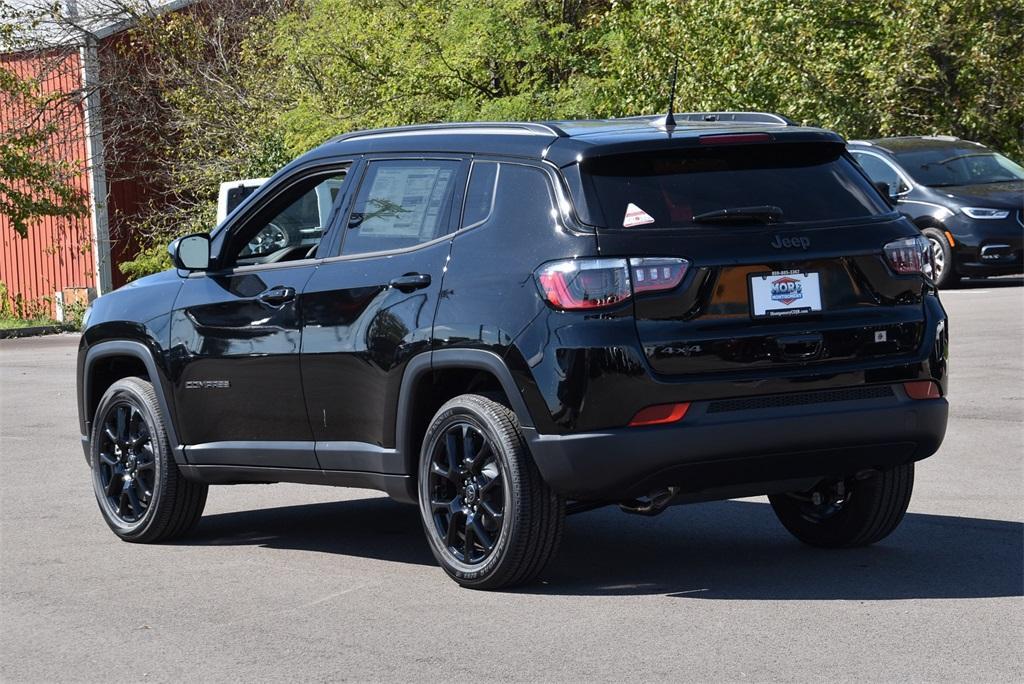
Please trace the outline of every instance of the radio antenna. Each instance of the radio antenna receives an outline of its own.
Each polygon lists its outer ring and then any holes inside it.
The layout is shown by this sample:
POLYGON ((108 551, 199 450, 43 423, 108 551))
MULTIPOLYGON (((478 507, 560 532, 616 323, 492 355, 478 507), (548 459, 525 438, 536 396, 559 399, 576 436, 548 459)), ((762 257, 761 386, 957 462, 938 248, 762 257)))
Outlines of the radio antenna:
POLYGON ((678 57, 676 57, 671 79, 670 94, 668 112, 664 120, 664 126, 667 128, 676 126, 676 122, 673 113, 676 88, 678 65, 678 57))

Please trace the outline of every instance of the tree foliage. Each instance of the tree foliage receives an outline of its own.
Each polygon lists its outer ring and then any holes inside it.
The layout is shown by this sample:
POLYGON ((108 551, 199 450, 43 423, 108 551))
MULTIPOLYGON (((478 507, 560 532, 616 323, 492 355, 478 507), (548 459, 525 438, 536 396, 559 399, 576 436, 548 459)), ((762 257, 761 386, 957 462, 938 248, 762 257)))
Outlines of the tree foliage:
MULTIPOLYGON (((170 124, 161 158, 174 170, 174 191, 191 199, 162 214, 170 231, 210 227, 217 182, 263 174, 334 135, 356 129, 431 121, 602 117, 664 112, 667 106, 669 74, 679 59, 676 111, 754 109, 780 112, 804 123, 832 128, 850 138, 947 133, 982 142, 1019 159, 1024 155, 1024 5, 1018 0, 305 0, 267 4, 259 0, 218 0, 201 19, 165 20, 145 28, 163 68, 160 82, 170 124), (217 18, 234 7, 230 22, 217 18)), ((160 264, 162 246, 147 253, 160 264)))
POLYGON ((1020 157, 1024 104, 1024 5, 1017 0, 890 0, 886 2, 838 0, 646 0, 634 2, 558 2, 551 0, 420 0, 311 0, 275 25, 273 47, 280 59, 279 89, 293 105, 276 117, 290 153, 298 153, 336 133, 357 128, 437 120, 617 116, 664 111, 669 76, 676 59, 680 62, 677 110, 755 109, 781 112, 803 122, 834 128, 849 137, 936 133, 948 133, 976 139, 1020 157))

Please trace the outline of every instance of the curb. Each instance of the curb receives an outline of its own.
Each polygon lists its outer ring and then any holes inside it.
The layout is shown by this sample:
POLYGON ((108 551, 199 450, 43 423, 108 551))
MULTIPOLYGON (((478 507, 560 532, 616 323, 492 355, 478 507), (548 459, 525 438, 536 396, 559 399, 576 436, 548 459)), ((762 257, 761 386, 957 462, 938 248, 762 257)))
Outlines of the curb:
POLYGON ((60 325, 48 325, 44 326, 39 326, 20 328, 4 329, 0 329, 0 339, 11 338, 16 338, 55 334, 64 332, 64 326, 60 325))

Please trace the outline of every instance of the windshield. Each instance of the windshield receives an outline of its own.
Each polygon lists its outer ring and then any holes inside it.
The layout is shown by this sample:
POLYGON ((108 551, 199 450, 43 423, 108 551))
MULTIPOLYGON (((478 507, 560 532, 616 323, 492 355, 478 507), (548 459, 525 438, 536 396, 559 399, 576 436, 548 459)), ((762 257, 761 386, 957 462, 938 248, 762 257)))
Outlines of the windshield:
POLYGON ((934 187, 985 184, 1024 180, 1024 168, 1005 157, 977 146, 968 147, 946 147, 923 149, 895 153, 896 157, 914 180, 923 185, 934 187))
POLYGON ((863 218, 887 214, 892 211, 872 185, 842 153, 841 144, 778 143, 761 145, 721 146, 599 158, 584 163, 580 170, 589 179, 590 206, 598 205, 604 216, 603 225, 611 228, 669 228, 739 224, 756 225, 863 218))

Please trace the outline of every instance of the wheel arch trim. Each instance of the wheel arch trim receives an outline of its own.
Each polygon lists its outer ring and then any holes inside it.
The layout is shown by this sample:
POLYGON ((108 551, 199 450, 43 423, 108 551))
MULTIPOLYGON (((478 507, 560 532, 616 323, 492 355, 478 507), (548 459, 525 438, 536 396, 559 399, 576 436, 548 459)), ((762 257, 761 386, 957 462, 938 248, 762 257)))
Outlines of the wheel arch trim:
POLYGON ((142 342, 129 340, 112 340, 98 343, 89 348, 86 354, 82 374, 82 389, 78 397, 78 407, 81 418, 81 428, 88 433, 82 435, 83 446, 86 452, 86 459, 89 459, 91 421, 88 415, 88 398, 92 395, 93 369, 97 361, 114 356, 125 356, 135 358, 142 362, 147 371, 149 382, 153 385, 160 408, 164 415, 164 423, 176 462, 180 464, 185 464, 184 452, 178 439, 173 414, 164 389, 163 378, 150 349, 142 342))
POLYGON ((412 358, 406 366, 400 387, 395 429, 397 451, 402 454, 408 474, 415 475, 419 450, 411 441, 411 420, 416 387, 434 371, 449 369, 465 369, 489 372, 498 380, 521 426, 532 428, 534 423, 512 374, 501 357, 492 351, 477 349, 443 349, 430 352, 425 352, 412 358))

